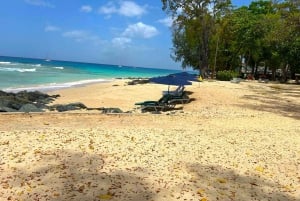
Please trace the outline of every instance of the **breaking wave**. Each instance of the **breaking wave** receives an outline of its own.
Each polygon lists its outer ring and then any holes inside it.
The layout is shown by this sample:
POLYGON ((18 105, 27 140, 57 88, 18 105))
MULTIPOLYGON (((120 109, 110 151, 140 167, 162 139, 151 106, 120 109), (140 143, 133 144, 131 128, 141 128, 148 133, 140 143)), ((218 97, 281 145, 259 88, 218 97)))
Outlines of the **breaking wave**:
POLYGON ((7 65, 11 64, 11 62, 0 62, 0 65, 6 64, 7 65))
POLYGON ((65 68, 63 67, 53 67, 54 69, 58 69, 63 70, 65 68))
POLYGON ((44 92, 57 90, 67 88, 83 85, 95 83, 100 83, 113 81, 109 79, 92 79, 90 80, 84 80, 71 82, 63 83, 53 83, 45 85, 34 86, 28 87, 8 88, 4 89, 4 91, 9 92, 17 92, 26 90, 27 91, 40 91, 44 92))
POLYGON ((35 72, 36 70, 36 68, 24 69, 26 68, 12 68, 4 67, 0 67, 0 71, 4 71, 11 72, 15 71, 20 72, 35 72))

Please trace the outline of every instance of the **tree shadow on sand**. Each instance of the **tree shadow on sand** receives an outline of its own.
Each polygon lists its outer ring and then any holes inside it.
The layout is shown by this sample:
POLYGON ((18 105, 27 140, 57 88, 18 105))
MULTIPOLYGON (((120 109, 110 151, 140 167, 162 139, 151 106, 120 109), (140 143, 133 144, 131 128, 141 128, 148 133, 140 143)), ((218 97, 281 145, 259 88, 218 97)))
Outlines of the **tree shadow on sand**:
POLYGON ((192 176, 191 182, 194 189, 196 189, 197 193, 200 197, 200 199, 229 201, 232 200, 244 201, 257 200, 270 200, 287 201, 298 200, 287 193, 291 190, 286 187, 280 186, 280 184, 274 183, 269 180, 265 179, 258 174, 249 173, 249 172, 242 175, 236 172, 235 170, 227 168, 226 169, 220 166, 208 166, 196 163, 191 164, 186 165, 187 170, 192 176))
MULTIPOLYGON (((34 150, 35 159, 30 169, 22 168, 12 168, 12 171, 7 172, 5 176, 1 178, 1 183, 6 185, 5 191, 6 199, 11 200, 87 200, 91 201, 96 200, 122 200, 141 201, 154 199, 154 194, 149 189, 149 184, 145 181, 144 170, 137 168, 135 170, 123 171, 125 170, 116 171, 112 166, 106 167, 106 156, 90 154, 82 152, 75 152, 60 150, 50 151, 34 150), (130 171, 135 173, 130 173, 130 171)), ((29 167, 31 164, 25 164, 29 167)), ((0 197, 2 197, 0 192, 0 197)))
POLYGON ((300 106, 299 102, 300 94, 300 87, 296 85, 292 87, 288 88, 278 85, 270 85, 267 89, 263 90, 258 88, 248 88, 256 94, 254 95, 245 95, 241 98, 251 100, 245 104, 238 105, 243 108, 248 108, 254 110, 269 112, 282 115, 282 116, 289 117, 299 120, 300 118, 300 106))

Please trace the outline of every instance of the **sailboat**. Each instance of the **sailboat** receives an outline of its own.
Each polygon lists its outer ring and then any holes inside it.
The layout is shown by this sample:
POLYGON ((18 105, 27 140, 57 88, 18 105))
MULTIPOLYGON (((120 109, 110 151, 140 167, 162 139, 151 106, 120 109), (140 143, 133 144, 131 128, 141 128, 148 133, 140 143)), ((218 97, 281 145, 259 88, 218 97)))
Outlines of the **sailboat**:
POLYGON ((48 53, 45 59, 46 62, 50 62, 51 60, 51 58, 50 60, 48 55, 49 55, 48 53))

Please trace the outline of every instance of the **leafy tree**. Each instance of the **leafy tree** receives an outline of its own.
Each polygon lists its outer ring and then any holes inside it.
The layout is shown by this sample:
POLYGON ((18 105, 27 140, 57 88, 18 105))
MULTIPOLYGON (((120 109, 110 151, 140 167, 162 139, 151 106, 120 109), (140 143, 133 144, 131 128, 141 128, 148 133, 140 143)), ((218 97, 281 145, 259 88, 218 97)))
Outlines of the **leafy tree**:
POLYGON ((293 1, 289 0, 282 2, 261 1, 253 1, 247 8, 246 6, 233 10, 232 14, 222 19, 228 21, 226 29, 228 33, 222 45, 228 50, 229 54, 225 55, 219 55, 226 58, 226 69, 232 69, 232 66, 237 65, 237 55, 243 56, 246 60, 246 65, 252 67, 252 73, 256 75, 257 65, 261 62, 265 62, 265 74, 267 69, 267 68, 272 69, 274 79, 275 77, 275 70, 281 67, 285 79, 287 70, 290 68, 292 72, 297 72, 299 70, 299 57, 300 51, 299 44, 300 38, 299 40, 300 19, 299 15, 300 1, 293 1))
POLYGON ((210 56, 210 40, 215 30, 215 25, 217 16, 223 15, 231 0, 162 0, 163 6, 163 10, 172 15, 174 20, 173 29, 173 41, 172 58, 176 61, 181 61, 184 68, 189 67, 200 70, 202 76, 206 77, 206 73, 209 66, 210 56))
MULTIPOLYGON (((284 29, 284 34, 282 34, 280 46, 280 54, 284 60, 282 61, 284 65, 283 68, 283 72, 285 73, 286 68, 290 68, 291 71, 295 73, 296 72, 300 73, 300 60, 299 62, 300 54, 300 0, 287 0, 279 5, 279 12, 281 16, 283 26, 282 32, 284 29)), ((285 79, 285 74, 284 77, 285 79)))
POLYGON ((268 31, 265 38, 270 54, 268 54, 265 58, 270 65, 273 72, 273 79, 274 77, 276 68, 282 67, 281 68, 283 74, 282 78, 284 82, 286 80, 288 69, 293 73, 300 71, 300 65, 299 61, 300 51, 300 12, 300 2, 294 1, 287 1, 280 3, 273 5, 275 12, 273 13, 268 13, 265 17, 266 26, 268 27, 268 31))
POLYGON ((229 0, 162 0, 163 6, 163 10, 172 16, 174 21, 172 29, 173 39, 173 47, 171 56, 176 61, 182 63, 183 68, 189 67, 200 70, 203 77, 209 67, 213 70, 234 70, 241 65, 241 59, 244 58, 246 62, 246 66, 251 66, 253 75, 257 73, 257 66, 261 63, 265 64, 265 74, 268 69, 272 69, 274 79, 276 70, 281 67, 284 81, 288 71, 300 73, 300 0, 262 0, 254 1, 248 6, 233 9, 229 0))

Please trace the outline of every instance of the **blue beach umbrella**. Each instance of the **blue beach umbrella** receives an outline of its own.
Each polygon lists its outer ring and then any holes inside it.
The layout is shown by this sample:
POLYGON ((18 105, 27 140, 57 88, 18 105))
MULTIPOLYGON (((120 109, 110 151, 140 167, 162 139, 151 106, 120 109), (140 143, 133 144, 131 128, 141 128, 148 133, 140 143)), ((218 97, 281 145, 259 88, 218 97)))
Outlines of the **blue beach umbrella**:
POLYGON ((179 79, 181 79, 191 81, 196 81, 196 82, 198 81, 197 76, 196 74, 192 74, 185 72, 180 72, 182 73, 171 74, 174 75, 179 79))
POLYGON ((197 81, 197 79, 196 75, 190 74, 186 72, 181 72, 183 73, 179 73, 171 74, 166 76, 154 77, 149 79, 149 81, 154 83, 161 84, 169 85, 168 88, 168 92, 169 90, 170 85, 184 86, 185 85, 192 85, 192 82, 190 81, 197 81))

